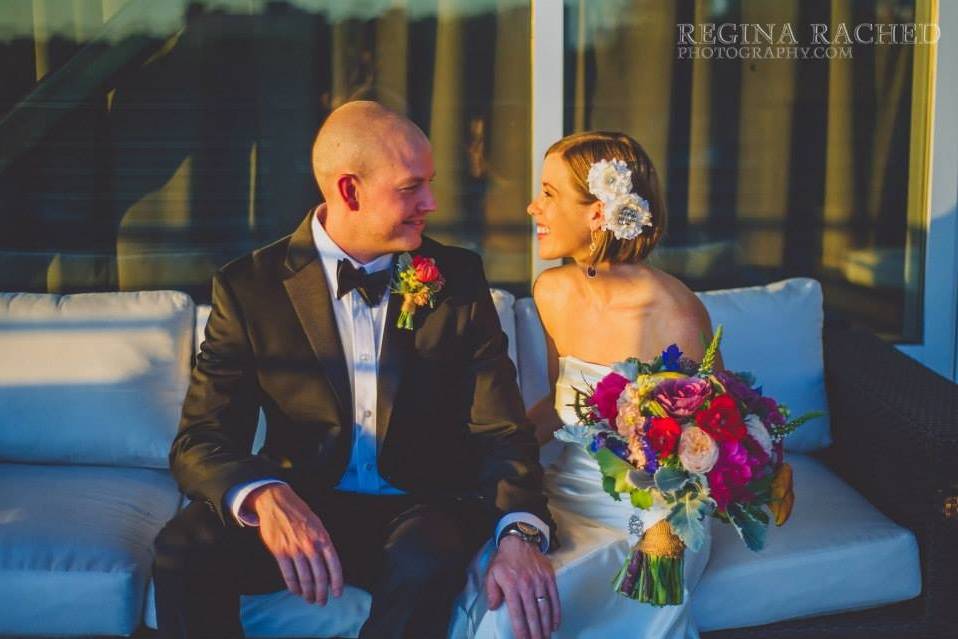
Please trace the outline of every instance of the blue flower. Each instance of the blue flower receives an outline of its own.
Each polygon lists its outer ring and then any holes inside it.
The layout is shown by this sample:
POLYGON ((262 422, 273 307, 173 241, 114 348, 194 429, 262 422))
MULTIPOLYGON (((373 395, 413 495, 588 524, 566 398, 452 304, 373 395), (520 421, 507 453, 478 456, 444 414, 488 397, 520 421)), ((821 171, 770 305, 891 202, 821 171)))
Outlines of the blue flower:
POLYGON ((627 443, 616 437, 608 437, 605 442, 605 447, 617 456, 624 460, 628 460, 629 453, 627 443))
POLYGON ((662 362, 666 371, 680 371, 680 358, 682 357, 682 353, 676 344, 672 344, 661 354, 662 362))
POLYGON ((595 453, 600 449, 606 447, 606 442, 610 433, 609 431, 604 431, 596 434, 592 441, 589 445, 590 452, 595 453))

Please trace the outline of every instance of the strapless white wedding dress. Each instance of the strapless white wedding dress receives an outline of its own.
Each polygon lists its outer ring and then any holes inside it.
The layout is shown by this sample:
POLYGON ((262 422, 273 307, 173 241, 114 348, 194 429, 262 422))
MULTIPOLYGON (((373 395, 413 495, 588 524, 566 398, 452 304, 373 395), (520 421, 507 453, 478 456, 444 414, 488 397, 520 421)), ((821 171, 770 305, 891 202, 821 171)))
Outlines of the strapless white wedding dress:
MULTIPOLYGON (((685 593, 682 605, 657 608, 631 600, 614 592, 611 582, 636 540, 628 535, 627 523, 634 511, 627 499, 617 502, 602 490, 598 465, 580 446, 553 441, 543 448, 542 455, 545 468, 545 487, 550 509, 557 523, 561 546, 551 554, 561 601, 562 619, 560 630, 551 636, 566 639, 607 639, 619 637, 633 639, 698 639, 699 635, 691 616, 690 598, 708 561, 711 539, 710 533, 700 552, 685 551, 685 593)), ((486 610, 481 566, 487 562, 488 553, 470 576, 465 593, 472 593, 471 605, 462 606, 453 636, 469 636, 478 639, 510 639, 513 635, 505 604, 495 611, 486 610)), ((560 357, 555 409, 564 423, 575 424, 578 420, 574 410, 575 388, 582 390, 603 378, 612 369, 570 357, 560 357)))

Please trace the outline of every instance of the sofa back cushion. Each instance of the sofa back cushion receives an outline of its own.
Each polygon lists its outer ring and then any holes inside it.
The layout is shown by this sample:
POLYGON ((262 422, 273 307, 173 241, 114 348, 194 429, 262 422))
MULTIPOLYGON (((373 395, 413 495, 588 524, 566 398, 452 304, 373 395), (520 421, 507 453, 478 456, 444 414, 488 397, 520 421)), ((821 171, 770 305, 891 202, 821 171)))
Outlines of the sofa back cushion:
POLYGON ((713 326, 723 325, 722 355, 726 368, 733 371, 749 371, 755 375, 765 394, 788 406, 794 416, 813 410, 822 411, 826 416, 808 422, 786 439, 786 449, 798 452, 808 452, 827 447, 831 442, 824 376, 822 340, 823 311, 821 286, 817 281, 807 278, 793 278, 761 286, 711 291, 698 294, 709 312, 713 326))
POLYGON ((186 294, 170 291, 69 294, 61 295, 0 292, 0 460, 14 462, 84 464, 166 468, 168 456, 188 382, 194 323, 194 305, 186 294))
POLYGON ((514 364, 518 370, 516 318, 514 307, 515 303, 515 297, 510 293, 501 289, 492 288, 490 291, 502 328, 508 339, 508 354, 514 364))
MULTIPOLYGON (((823 411, 827 415, 807 423, 786 439, 786 449, 806 452, 826 447, 831 443, 825 390, 822 345, 822 292, 818 281, 806 278, 794 278, 767 285, 696 293, 709 311, 713 326, 723 325, 722 356, 727 368, 734 371, 748 371, 754 374, 766 394, 789 406, 794 417, 811 410, 823 411)), ((516 303, 520 381, 526 406, 530 406, 547 394, 546 349, 543 329, 532 300, 526 297, 516 303)))

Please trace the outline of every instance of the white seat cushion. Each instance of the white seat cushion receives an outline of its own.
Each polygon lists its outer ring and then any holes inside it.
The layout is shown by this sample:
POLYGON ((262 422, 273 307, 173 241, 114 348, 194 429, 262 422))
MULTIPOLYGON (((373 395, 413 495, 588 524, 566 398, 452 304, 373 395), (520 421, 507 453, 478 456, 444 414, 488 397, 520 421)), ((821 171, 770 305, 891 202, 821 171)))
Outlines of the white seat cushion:
POLYGON ((130 292, 65 295, 0 293, 0 425, 0 460, 39 463, 72 463, 167 468, 171 442, 175 434, 188 382, 194 319, 193 301, 184 293, 169 291, 130 292))
MULTIPOLYGON (((286 590, 257 595, 245 595, 241 597, 241 619, 246 637, 269 637, 273 638, 302 637, 326 638, 331 637, 357 637, 360 629, 368 616, 371 598, 367 591, 347 585, 342 596, 338 598, 331 597, 325 607, 308 603, 300 597, 286 590)), ((154 585, 151 579, 147 594, 144 621, 146 627, 157 629, 154 590, 154 585)))
POLYGON ((796 501, 791 518, 782 528, 770 527, 766 548, 758 554, 748 550, 731 526, 716 523, 712 528, 713 540, 710 563, 693 596, 693 613, 700 630, 704 631, 761 625, 787 619, 862 609, 913 598, 921 593, 921 577, 917 543, 912 533, 892 522, 818 460, 799 454, 792 454, 786 459, 793 465, 796 501))
POLYGON ((0 464, 0 611, 0 636, 50 635, 130 635, 139 625, 147 580, 151 570, 153 540, 161 527, 174 515, 181 498, 167 470, 84 466, 48 466, 24 464, 0 464))

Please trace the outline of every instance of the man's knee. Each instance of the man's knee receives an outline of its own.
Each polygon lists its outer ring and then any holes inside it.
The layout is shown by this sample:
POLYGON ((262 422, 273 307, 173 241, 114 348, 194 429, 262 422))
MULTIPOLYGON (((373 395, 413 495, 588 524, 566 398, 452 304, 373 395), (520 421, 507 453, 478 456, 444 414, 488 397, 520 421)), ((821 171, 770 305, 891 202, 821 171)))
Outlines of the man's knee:
POLYGON ((393 573, 392 577, 412 587, 421 586, 439 586, 454 587, 464 581, 470 553, 458 528, 443 516, 430 514, 401 525, 385 546, 386 565, 393 573))
POLYGON ((157 570, 173 572, 202 569, 222 551, 226 530, 219 518, 202 503, 194 502, 181 511, 161 529, 154 541, 155 565, 157 570))

